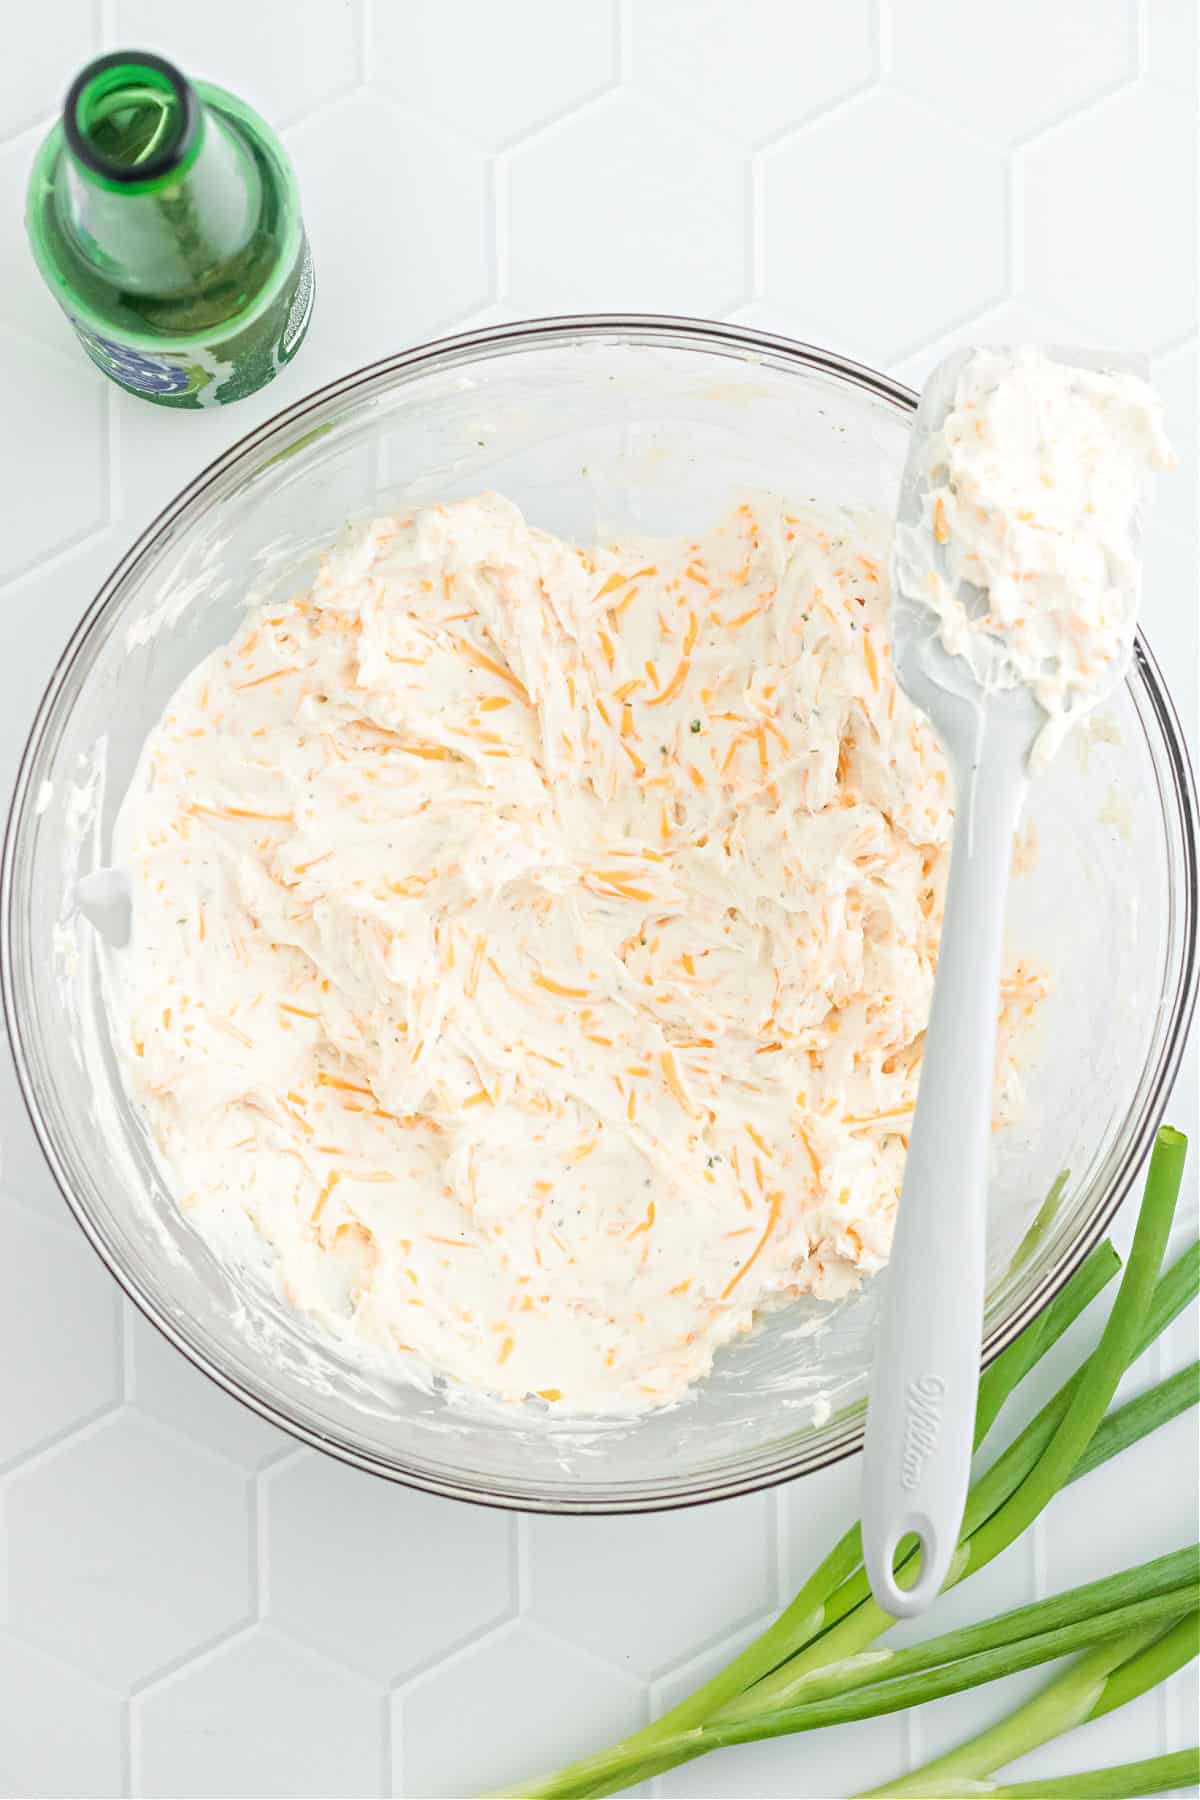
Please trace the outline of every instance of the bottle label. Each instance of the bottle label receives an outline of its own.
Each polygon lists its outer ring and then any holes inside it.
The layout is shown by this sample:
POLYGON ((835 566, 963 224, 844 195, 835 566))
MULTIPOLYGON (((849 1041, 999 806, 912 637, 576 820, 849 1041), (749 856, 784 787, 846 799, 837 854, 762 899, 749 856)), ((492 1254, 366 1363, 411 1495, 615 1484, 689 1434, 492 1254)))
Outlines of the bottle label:
POLYGON ((249 395, 267 383, 289 361, 301 344, 311 315, 315 286, 311 253, 305 236, 290 278, 269 308, 247 328, 210 349, 200 344, 151 351, 102 335, 68 311, 68 317, 87 355, 104 373, 127 390, 162 405, 190 408, 222 405, 249 395))
POLYGON ((183 354, 154 353, 132 348, 97 333, 72 316, 71 322, 85 350, 93 362, 112 379, 130 391, 155 400, 179 403, 182 397, 199 393, 213 378, 203 365, 203 352, 183 354))
POLYGON ((279 352, 280 365, 288 361, 302 339, 307 328, 315 294, 315 283, 311 253, 305 236, 302 247, 299 275, 294 287, 286 321, 280 341, 279 352))

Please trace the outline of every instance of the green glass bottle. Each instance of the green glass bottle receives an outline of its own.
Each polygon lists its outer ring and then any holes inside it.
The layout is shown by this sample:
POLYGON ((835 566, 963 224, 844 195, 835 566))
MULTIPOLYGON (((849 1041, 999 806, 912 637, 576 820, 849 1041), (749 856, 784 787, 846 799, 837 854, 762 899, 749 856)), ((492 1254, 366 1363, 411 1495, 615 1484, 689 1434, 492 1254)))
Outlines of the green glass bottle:
POLYGON ((28 188, 27 229, 38 267, 93 361, 121 387, 161 405, 195 408, 232 402, 263 387, 296 352, 306 332, 313 299, 313 274, 294 175, 275 133, 247 106, 216 86, 188 82, 169 62, 144 52, 120 52, 93 61, 73 82, 60 120, 38 151, 28 188))

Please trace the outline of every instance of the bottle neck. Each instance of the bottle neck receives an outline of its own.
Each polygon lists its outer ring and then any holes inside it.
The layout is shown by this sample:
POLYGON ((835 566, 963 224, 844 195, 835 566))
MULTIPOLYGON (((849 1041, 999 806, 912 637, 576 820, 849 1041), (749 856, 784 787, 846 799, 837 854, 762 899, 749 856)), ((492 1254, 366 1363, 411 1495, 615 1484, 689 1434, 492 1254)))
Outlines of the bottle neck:
POLYGON ((101 277, 128 294, 167 298, 208 287, 247 249, 258 227, 263 205, 262 177, 249 145, 170 63, 131 51, 101 58, 84 70, 73 85, 64 112, 64 146, 55 193, 60 224, 79 254, 101 277))

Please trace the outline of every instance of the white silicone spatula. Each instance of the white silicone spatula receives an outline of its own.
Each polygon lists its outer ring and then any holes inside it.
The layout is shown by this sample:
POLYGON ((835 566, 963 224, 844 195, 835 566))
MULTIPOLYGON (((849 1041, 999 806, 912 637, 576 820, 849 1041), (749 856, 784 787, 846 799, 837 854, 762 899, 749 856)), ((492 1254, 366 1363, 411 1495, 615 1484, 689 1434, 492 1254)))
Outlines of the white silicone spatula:
MULTIPOLYGON (((1015 831, 1026 793, 1030 750, 1046 715, 1025 687, 998 689, 978 680, 969 662, 943 648, 935 613, 916 595, 902 592, 893 563, 893 641, 897 680, 938 732, 955 782, 956 814, 939 958, 893 1247, 882 1300, 866 1431, 862 1508, 864 1561, 876 1601, 895 1617, 922 1613, 946 1581, 961 1525, 971 1461, 983 1313, 987 1179, 1004 915, 1015 831), (910 1532, 921 1540, 920 1570, 911 1586, 901 1588, 893 1571, 896 1546, 910 1532)), ((898 502, 899 523, 921 525, 931 439, 953 405, 958 376, 970 350, 941 362, 923 389, 898 502)), ((1135 360, 1054 350, 1056 360, 1094 369, 1135 369, 1135 360)), ((983 602, 977 590, 963 597, 970 612, 983 602)))

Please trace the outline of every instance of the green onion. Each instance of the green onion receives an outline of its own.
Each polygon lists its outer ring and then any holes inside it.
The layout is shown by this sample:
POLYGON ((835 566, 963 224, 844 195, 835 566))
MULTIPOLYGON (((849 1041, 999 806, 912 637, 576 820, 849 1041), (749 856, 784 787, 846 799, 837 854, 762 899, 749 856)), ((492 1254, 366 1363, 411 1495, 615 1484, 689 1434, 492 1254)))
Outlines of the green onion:
MULTIPOLYGON (((1165 1127, 1156 1143, 1130 1260, 1105 1331, 1095 1351, 968 1493, 960 1543, 946 1586, 954 1585, 998 1555, 1021 1532, 1072 1471, 1062 1446, 1073 1445, 1081 1429, 1111 1396, 1127 1363, 1116 1366, 1116 1356, 1128 1345, 1128 1361, 1151 1341, 1147 1334, 1155 1325, 1165 1328, 1187 1283, 1173 1269, 1163 1282, 1170 1284, 1156 1306, 1146 1283, 1153 1278, 1169 1230, 1182 1173, 1182 1135, 1165 1127), (1068 1441, 1064 1434, 1082 1393, 1086 1410, 1068 1441), (1054 1487, 1031 1483, 1048 1464, 1054 1472, 1054 1487), (1120 1338, 1113 1339, 1113 1320, 1119 1316, 1120 1338), (1032 1501, 1017 1504, 1027 1487, 1032 1501), (1159 1155, 1165 1139, 1168 1155, 1159 1155)), ((893 1619, 871 1598, 865 1571, 859 1571, 825 1602, 824 1618, 839 1621, 762 1684, 770 1694, 810 1669, 857 1654, 889 1628, 893 1619)), ((1151 1389, 1154 1399, 1143 1396, 1131 1403, 1123 1426, 1141 1435, 1160 1421, 1161 1394, 1151 1389)), ((1180 1260, 1190 1272, 1193 1260, 1186 1255, 1180 1260)))
MULTIPOLYGON (((970 1759, 957 1752, 871 1795, 926 1794, 928 1779, 971 1776, 992 1770, 1072 1725, 1090 1718, 1103 1693, 1105 1676, 1139 1651, 1150 1646, 1194 1596, 1192 1590, 1178 1589, 1053 1630, 963 1656, 930 1671, 910 1652, 896 1653, 904 1672, 823 1699, 739 1717, 728 1716, 676 1734, 632 1768, 615 1762, 610 1750, 575 1766, 572 1794, 603 1792, 617 1769, 623 1786, 720 1748, 865 1720, 923 1704, 1035 1667, 1091 1645, 1070 1672, 1037 1698, 1043 1705, 1037 1719, 1026 1718, 1034 1703, 972 1742, 970 1759), (1019 1745, 1002 1756, 998 1747, 1010 1742, 1019 1745)), ((987 1625, 971 1629, 986 1635, 987 1625)))
MULTIPOLYGON (((790 1683, 773 1683, 772 1701, 782 1706, 811 1701, 864 1685, 929 1668, 1050 1631, 1076 1627, 1135 1602, 1171 1595, 1175 1614, 1187 1607, 1200 1579, 1200 1543, 1086 1585, 898 1651, 874 1650, 798 1676, 790 1683)), ((759 1715, 767 1683, 760 1683, 723 1711, 723 1719, 759 1715)))
POLYGON ((1196 1296, 1200 1288, 1200 1240, 1196 1240, 1186 1249, 1157 1284, 1145 1332, 1135 1355, 1135 1360, 1196 1296))
MULTIPOLYGON (((511 1790, 519 1795, 567 1800, 610 1794, 723 1745, 860 1718, 938 1697, 1040 1663, 1042 1649, 1061 1656, 1073 1645, 1059 1640, 1059 1647, 1037 1644, 1026 1661, 1018 1651, 944 1671, 935 1689, 928 1674, 917 1674, 917 1660, 930 1646, 915 1646, 912 1651, 835 1654, 837 1633, 830 1632, 727 1708, 730 1731, 718 1737, 722 1719, 661 1733, 651 1742, 643 1732, 548 1778, 511 1790), (865 1685, 873 1668, 882 1687, 888 1677, 909 1670, 912 1685, 883 1693, 895 1705, 847 1704, 841 1712, 817 1714, 805 1707, 792 1707, 792 1718, 766 1725, 775 1705, 786 1715, 786 1700, 798 1692, 811 1700, 824 1689, 822 1677, 845 1674, 846 1686, 865 1685), (753 1720, 738 1717, 753 1702, 753 1720), (895 1667, 901 1656, 914 1659, 895 1667), (810 1674, 814 1687, 801 1685, 810 1674)), ((1132 1593, 1143 1599, 1160 1594, 1184 1573, 1171 1603, 1183 1611, 1195 1604, 1195 1547, 1025 1608, 1027 1630, 1040 1619, 1047 1627, 1087 1617, 1087 1608, 1098 1597, 1109 1604, 1100 1617, 1132 1593)), ((1122 1421, 1121 1439, 1110 1444, 1107 1455, 1115 1454, 1181 1410, 1177 1398, 1164 1410, 1161 1397, 1164 1390, 1177 1396, 1184 1385, 1194 1400, 1194 1384, 1173 1376, 1139 1396, 1111 1416, 1122 1421)), ((1005 1641, 1010 1614, 941 1639, 941 1655, 969 1648, 973 1632, 980 1647, 1005 1641), (1003 1636, 993 1639, 988 1632, 998 1626, 1003 1636)), ((1088 1641, 1086 1624, 1079 1641, 1088 1641)))
POLYGON ((1194 1609, 1178 1621, 1176 1626, 1114 1672, 1107 1682, 1104 1692, 1088 1717, 1097 1718, 1121 1706, 1157 1685, 1195 1658, 1200 1651, 1200 1610, 1194 1609))
MULTIPOLYGON (((828 1615, 826 1601, 862 1566, 861 1527, 857 1521, 833 1548, 775 1622, 717 1675, 628 1742, 644 1748, 714 1714, 723 1704, 766 1675, 835 1620, 828 1615)), ((1031 1351, 1021 1358, 1013 1354, 1029 1331, 999 1355, 981 1379, 975 1441, 977 1445, 1017 1384, 1064 1334, 1117 1271, 1121 1262, 1107 1239, 1096 1247, 1034 1324, 1031 1351)))
POLYGON ((1142 1623, 1111 1641, 1097 1644, 1013 1713, 959 1747, 935 1759, 900 1780, 869 1791, 857 1800, 874 1800, 883 1796, 928 1795, 931 1783, 982 1778, 1068 1730, 1116 1709, 1153 1687, 1194 1657, 1200 1649, 1199 1614, 1195 1609, 1193 1589, 1193 1609, 1164 1632, 1159 1625, 1142 1623))
POLYGON ((956 1576, 960 1580, 988 1562, 1026 1529, 1060 1488, 1086 1450, 1136 1350, 1151 1307, 1155 1285, 1170 1232, 1186 1154, 1186 1136, 1166 1126, 1157 1135, 1136 1230, 1121 1285, 1097 1349, 1089 1357, 1062 1423, 1045 1452, 1012 1496, 967 1543, 967 1560, 956 1576))
MULTIPOLYGON (((880 1716, 972 1688, 1058 1658, 1091 1643, 1095 1646, 1075 1667, 1095 1657, 1095 1667, 1109 1671, 1152 1642, 1193 1597, 1176 1590, 1068 1626, 965 1656, 932 1670, 922 1669, 801 1706, 783 1707, 737 1719, 723 1718, 700 1728, 700 1735, 710 1739, 709 1747, 798 1732, 880 1716)), ((1092 1681, 1088 1711, 1080 1716, 1088 1718, 1101 1690, 1101 1682, 1092 1681)), ((1015 1752, 988 1765, 991 1769, 1023 1752, 1015 1752)), ((895 1791, 911 1791, 901 1785, 895 1791)))
POLYGON ((1184 1751, 1082 1773, 1017 1783, 971 1783, 968 1788, 952 1782, 930 1784, 924 1789, 927 1800, 965 1800, 966 1795, 987 1795, 993 1800, 1131 1800, 1200 1782, 1200 1745, 1184 1751))
MULTIPOLYGON (((1199 1562, 1196 1547, 900 1651, 869 1648, 894 1621, 873 1602, 861 1563, 861 1531, 857 1523, 846 1532, 773 1625, 716 1676, 654 1723, 611 1748, 509 1793, 555 1800, 585 1800, 608 1794, 723 1746, 887 1713, 1082 1650, 1078 1660, 1008 1719, 926 1770, 880 1793, 930 1793, 929 1781, 991 1772, 1024 1750, 995 1759, 1008 1744, 1041 1742, 1079 1720, 1123 1704, 1195 1654, 1199 1562)), ((1197 1367, 1170 1377, 1109 1414, 1105 1412, 1126 1369, 1195 1297, 1200 1284, 1200 1246, 1192 1246, 1157 1280, 1181 1178, 1187 1140, 1167 1126, 1156 1139, 1130 1257, 1099 1345, 977 1481, 970 1492, 950 1585, 975 1572, 1017 1537, 1062 1486, 1099 1466, 1197 1400, 1197 1367)), ((1113 1275, 1118 1261, 1107 1243, 1091 1253, 1030 1330, 998 1356, 981 1380, 975 1443, 988 1432, 1007 1397, 1113 1275)))
POLYGON ((980 1378, 976 1414, 974 1444, 978 1449, 1011 1392, 1067 1330, 1120 1268, 1120 1260, 1110 1241, 1104 1240, 1093 1250, 1038 1318, 999 1354, 980 1378))
POLYGON ((1200 1401, 1200 1362, 1193 1362, 1190 1366, 1174 1374, 1121 1407, 1106 1415, 1087 1449, 1067 1479, 1067 1485, 1078 1480, 1142 1437, 1200 1401))

